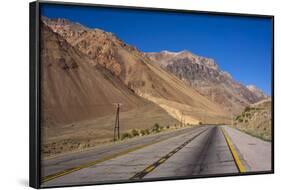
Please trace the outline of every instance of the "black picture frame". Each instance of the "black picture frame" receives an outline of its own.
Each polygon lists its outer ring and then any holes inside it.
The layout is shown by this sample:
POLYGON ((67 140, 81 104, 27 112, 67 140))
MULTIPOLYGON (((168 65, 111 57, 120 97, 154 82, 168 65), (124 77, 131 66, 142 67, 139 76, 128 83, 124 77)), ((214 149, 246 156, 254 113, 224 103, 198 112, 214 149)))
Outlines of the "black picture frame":
MULTIPOLYGON (((272 86, 271 90, 272 98, 272 139, 271 143, 272 153, 271 157, 272 166, 271 171, 253 172, 246 172, 242 174, 221 174, 197 176, 179 177, 172 177, 157 179, 146 179, 130 181, 117 181, 94 184, 86 184, 89 185, 116 184, 152 181, 175 180, 202 178, 225 177, 247 175, 270 174, 274 174, 274 15, 266 15, 238 13, 216 12, 207 11, 189 10, 143 7, 125 6, 107 5, 101 4, 77 3, 48 1, 34 1, 29 4, 29 40, 29 55, 30 59, 29 72, 30 85, 29 90, 30 95, 29 98, 29 116, 30 114, 29 123, 29 181, 30 187, 37 188, 41 188, 41 177, 40 173, 41 167, 41 158, 40 154, 41 150, 41 138, 40 136, 41 132, 40 128, 41 108, 41 94, 40 85, 41 81, 40 74, 40 24, 40 6, 46 4, 72 6, 86 6, 111 8, 128 9, 133 10, 156 11, 167 12, 186 13, 210 15, 217 15, 243 17, 266 18, 271 20, 272 24, 272 45, 271 49, 272 53, 272 63, 271 67, 272 79, 272 86)), ((73 186, 85 186, 84 184, 82 185, 70 185, 73 186)), ((69 187, 67 186, 57 186, 60 187, 69 187)), ((42 187, 46 189, 50 187, 42 187)))

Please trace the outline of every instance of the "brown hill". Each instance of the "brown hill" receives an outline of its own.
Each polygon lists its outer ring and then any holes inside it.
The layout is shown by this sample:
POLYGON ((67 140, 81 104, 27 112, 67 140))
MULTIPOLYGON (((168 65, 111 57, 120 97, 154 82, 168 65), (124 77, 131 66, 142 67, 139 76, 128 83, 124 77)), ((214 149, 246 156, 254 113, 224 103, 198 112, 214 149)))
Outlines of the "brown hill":
POLYGON ((139 106, 148 102, 138 96, 125 86, 122 81, 115 77, 103 67, 87 57, 67 43, 61 36, 51 31, 48 27, 43 24, 42 27, 41 54, 42 66, 43 107, 47 109, 45 113, 52 113, 52 120, 59 123, 65 123, 103 116, 115 112, 113 103, 117 102, 121 102, 125 105, 121 108, 125 111, 139 106))
POLYGON ((259 91, 259 92, 252 90, 233 80, 230 74, 219 69, 218 65, 217 65, 213 59, 198 56, 190 52, 186 51, 176 52, 163 51, 158 53, 145 53, 146 56, 152 60, 155 64, 159 65, 163 68, 169 72, 173 74, 183 81, 188 85, 196 89, 203 95, 209 98, 214 102, 222 106, 226 111, 230 111, 235 113, 239 113, 246 106, 266 98, 266 95, 259 91))
POLYGON ((116 109, 112 103, 122 102, 120 117, 121 129, 121 133, 134 128, 143 129, 151 128, 156 123, 163 125, 173 125, 178 122, 164 110, 155 104, 140 97, 129 88, 117 77, 108 70, 73 47, 59 35, 55 33, 46 25, 42 23, 41 32, 41 65, 42 73, 41 77, 42 85, 42 115, 43 155, 51 155, 76 149, 84 148, 106 142, 112 140, 116 109))
POLYGON ((220 107, 203 96, 193 89, 185 85, 183 81, 165 71, 158 66, 151 64, 151 61, 135 48, 126 44, 111 33, 96 29, 88 29, 82 26, 63 19, 50 19, 44 18, 44 22, 55 32, 61 36, 75 48, 84 54, 90 59, 94 61, 119 79, 130 89, 138 95, 157 104, 167 111, 170 115, 180 121, 183 116, 187 123, 198 123, 201 121, 210 123, 225 122, 227 117, 220 107))

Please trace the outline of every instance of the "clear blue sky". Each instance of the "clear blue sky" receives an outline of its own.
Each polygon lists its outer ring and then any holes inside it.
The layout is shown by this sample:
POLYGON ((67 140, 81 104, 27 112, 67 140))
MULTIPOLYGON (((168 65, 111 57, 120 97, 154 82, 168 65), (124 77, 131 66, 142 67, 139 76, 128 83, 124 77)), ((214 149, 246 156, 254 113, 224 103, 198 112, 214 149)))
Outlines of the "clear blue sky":
POLYGON ((245 85, 252 84, 263 90, 266 94, 271 95, 271 48, 272 44, 271 40, 272 36, 271 20, 264 18, 236 17, 232 16, 218 16, 202 14, 191 14, 160 12, 151 12, 140 10, 134 10, 106 8, 83 7, 75 6, 49 5, 45 4, 41 9, 41 14, 50 18, 65 18, 70 20, 92 28, 99 28, 113 33, 125 42, 136 47, 142 51, 147 52, 157 52, 163 50, 175 51, 188 50, 196 54, 207 57, 213 58, 222 70, 229 72, 235 80, 245 85))

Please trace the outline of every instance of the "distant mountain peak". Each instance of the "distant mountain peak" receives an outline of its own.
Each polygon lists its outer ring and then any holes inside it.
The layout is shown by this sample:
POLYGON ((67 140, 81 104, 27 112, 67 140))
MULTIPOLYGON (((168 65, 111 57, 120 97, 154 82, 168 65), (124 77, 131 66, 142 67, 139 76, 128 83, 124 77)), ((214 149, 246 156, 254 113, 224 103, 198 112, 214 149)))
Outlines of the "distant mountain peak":
POLYGON ((41 19, 45 24, 52 27, 53 29, 56 25, 56 27, 64 27, 68 26, 77 27, 77 29, 81 29, 85 30, 90 29, 84 26, 79 23, 70 21, 70 20, 63 18, 50 18, 43 16, 42 15, 41 19))
POLYGON ((171 52, 166 50, 158 53, 146 53, 146 56, 150 58, 154 63, 159 65, 166 70, 171 73, 172 73, 187 84, 198 90, 201 94, 208 97, 213 101, 219 104, 228 109, 229 108, 235 111, 238 111, 246 106, 266 98, 266 96, 263 92, 252 85, 246 87, 233 80, 231 74, 225 71, 220 70, 214 59, 201 56, 192 53, 192 52, 185 50, 177 52, 171 52))
POLYGON ((175 51, 163 50, 159 53, 173 55, 186 54, 190 54, 192 53, 186 50, 178 51, 179 52, 175 51))
POLYGON ((188 64, 190 63, 202 65, 213 69, 218 70, 219 69, 217 64, 215 63, 214 59, 196 55, 191 52, 187 50, 183 50, 178 52, 168 51, 169 50, 164 50, 160 52, 145 53, 147 57, 151 58, 153 60, 157 61, 161 60, 160 63, 161 64, 164 66, 166 66, 175 62, 177 62, 183 64, 188 64))
POLYGON ((249 90, 257 96, 261 98, 267 98, 268 97, 262 90, 258 88, 254 85, 248 85, 246 86, 248 90, 249 90))
POLYGON ((246 86, 247 88, 253 90, 258 88, 254 85, 251 84, 246 86))

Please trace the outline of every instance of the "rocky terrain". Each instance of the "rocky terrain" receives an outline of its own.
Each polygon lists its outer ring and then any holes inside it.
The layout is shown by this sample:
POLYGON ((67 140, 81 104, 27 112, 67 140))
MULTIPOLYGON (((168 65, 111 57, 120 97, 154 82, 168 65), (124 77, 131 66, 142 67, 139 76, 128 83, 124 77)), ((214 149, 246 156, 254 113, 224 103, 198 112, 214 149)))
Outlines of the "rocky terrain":
POLYGON ((145 53, 145 56, 152 60, 153 63, 159 65, 163 68, 169 72, 173 74, 186 83, 186 85, 194 88, 198 90, 198 92, 212 100, 214 102, 222 106, 226 111, 235 113, 239 113, 246 106, 259 101, 267 97, 263 92, 252 85, 248 86, 247 87, 233 80, 230 74, 220 69, 213 59, 200 56, 198 56, 188 51, 174 52, 162 51, 158 53, 145 53))
POLYGON ((253 93, 255 94, 255 97, 256 95, 259 99, 263 100, 261 99, 265 99, 269 97, 261 90, 256 87, 257 86, 252 85, 248 85, 246 86, 248 89, 249 90, 253 93))
POLYGON ((72 150, 80 149, 106 142, 111 140, 113 136, 112 129, 113 129, 116 109, 113 103, 122 102, 122 111, 121 118, 122 130, 126 131, 133 128, 150 128, 155 123, 170 125, 175 124, 177 121, 164 110, 155 104, 137 95, 118 78, 114 77, 112 73, 89 58, 81 52, 73 47, 64 39, 59 34, 55 33, 47 26, 43 24, 41 28, 42 36, 41 40, 42 80, 42 119, 43 151, 44 155, 51 155, 72 150), (142 117, 147 118, 144 121, 142 117))
POLYGON ((124 43, 113 34, 99 29, 91 29, 64 19, 50 19, 43 17, 41 25, 42 95, 43 154, 47 156, 97 145, 112 140, 115 115, 114 103, 122 103, 120 118, 122 133, 131 129, 150 129, 156 122, 160 125, 174 125, 182 121, 189 124, 210 123, 224 123, 229 122, 229 116, 220 106, 202 95, 179 79, 162 68, 158 65, 152 64, 151 60, 134 47, 124 43))
POLYGON ((272 117, 271 113, 272 109, 272 102, 270 98, 263 100, 245 108, 244 111, 235 117, 234 124, 235 127, 252 135, 256 136, 265 140, 269 140, 270 141, 272 137, 271 128, 272 130, 272 117))

